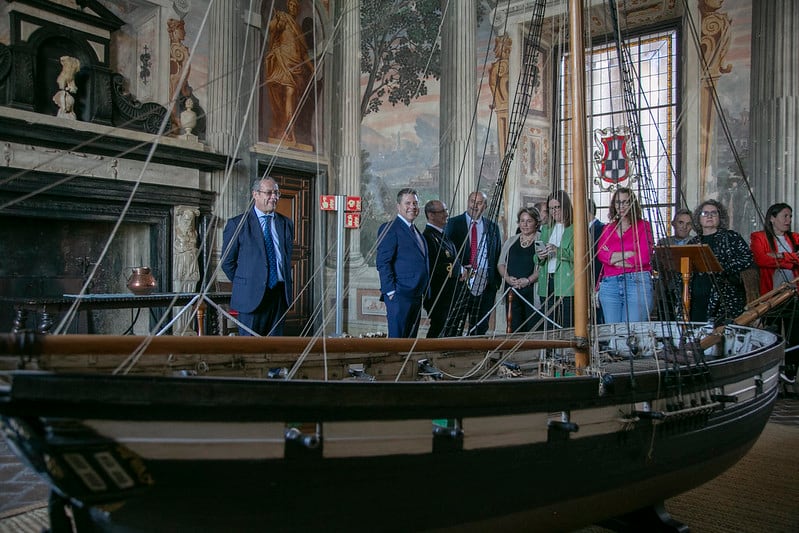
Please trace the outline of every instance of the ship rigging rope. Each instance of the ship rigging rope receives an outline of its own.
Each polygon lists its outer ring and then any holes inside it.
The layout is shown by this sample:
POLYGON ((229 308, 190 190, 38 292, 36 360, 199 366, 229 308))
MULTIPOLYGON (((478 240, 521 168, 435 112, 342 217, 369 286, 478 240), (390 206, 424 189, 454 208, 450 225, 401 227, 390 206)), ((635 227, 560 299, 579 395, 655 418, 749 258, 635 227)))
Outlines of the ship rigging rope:
MULTIPOLYGON (((661 218, 661 211, 657 209, 658 203, 641 129, 638 107, 635 99, 636 95, 640 95, 647 107, 646 94, 641 85, 641 81, 631 56, 629 47, 625 47, 619 20, 619 12, 616 0, 608 0, 608 5, 611 16, 617 59, 618 63, 621 68, 623 89, 623 99, 625 111, 633 143, 633 151, 637 156, 641 172, 638 190, 644 193, 644 205, 653 206, 648 211, 649 217, 653 211, 659 224, 663 224, 661 218)), ((697 374, 696 379, 707 378, 707 373, 697 368, 704 365, 704 353, 700 350, 696 358, 697 366, 688 368, 692 374, 697 374)), ((634 385, 635 381, 635 370, 632 351, 629 358, 630 368, 629 372, 634 385)), ((681 398, 681 375, 678 371, 677 375, 676 392, 681 398)), ((661 330, 665 331, 669 326, 662 313, 660 317, 661 330)), ((629 316, 625 317, 628 331, 632 331, 629 316)), ((663 147, 663 141, 659 131, 657 131, 658 140, 663 147)), ((635 387, 633 387, 633 403, 635 399, 635 387)), ((691 401, 702 401, 702 398, 695 398, 691 401)), ((660 301, 668 301, 664 296, 660 301)), ((658 361, 658 373, 660 373, 660 366, 658 361)), ((662 289, 665 284, 658 284, 662 289)), ((658 356, 654 355, 656 362, 658 356)), ((641 240, 635 239, 640 244, 641 240)), ((653 118, 652 123, 656 124, 653 118)))
MULTIPOLYGON (((642 135, 637 103, 635 98, 637 94, 645 95, 635 68, 629 49, 625 45, 619 23, 617 0, 608 0, 608 6, 611 16, 616 54, 621 73, 623 103, 628 127, 631 133, 632 151, 637 155, 641 172, 638 190, 641 205, 651 217, 653 211, 657 219, 657 223, 662 224, 661 213, 656 207, 658 203, 652 178, 644 141, 642 135), (644 206, 655 206, 655 209, 648 209, 644 206)), ((635 253, 640 254, 641 242, 637 224, 632 213, 633 204, 631 204, 631 219, 634 241, 638 247, 635 253)), ((625 321, 629 331, 630 325, 629 309, 625 306, 625 321)), ((628 277, 624 275, 625 293, 627 292, 628 277)), ((646 242, 645 246, 651 246, 655 243, 646 242)), ((644 301, 644 306, 648 308, 649 301, 644 301)), ((622 253, 625 251, 623 247, 625 241, 621 240, 622 244, 622 253)), ((620 219, 617 224, 621 224, 620 219)))
POLYGON ((749 197, 762 224, 766 218, 757 201, 738 149, 733 139, 727 118, 727 114, 721 104, 716 85, 715 79, 711 74, 707 59, 703 52, 700 35, 695 23, 692 12, 688 4, 687 0, 682 0, 683 8, 688 24, 693 42, 698 54, 702 67, 702 71, 709 87, 714 107, 716 112, 727 142, 727 146, 731 153, 735 161, 737 169, 747 189, 749 197))
MULTIPOLYGON (((76 314, 80 303, 80 298, 86 293, 110 247, 110 246, 131 206, 136 193, 142 181, 145 172, 155 153, 161 138, 164 134, 169 123, 171 114, 176 104, 180 89, 187 80, 190 61, 194 56, 199 40, 199 36, 193 44, 188 59, 177 84, 174 92, 171 96, 166 112, 163 117, 156 136, 150 147, 144 164, 121 211, 117 219, 109 237, 80 290, 78 296, 54 330, 54 334, 61 333, 72 320, 76 314)), ((204 14, 199 31, 200 35, 208 19, 209 11, 215 0, 211 0, 208 5, 204 14)))
MULTIPOLYGON (((527 104, 523 106, 520 102, 520 98, 524 97, 524 93, 529 93, 532 91, 518 89, 515 96, 513 109, 514 113, 511 123, 514 127, 513 130, 518 132, 515 136, 509 134, 509 139, 508 146, 502 160, 501 171, 494 189, 494 193, 491 198, 491 208, 487 210, 488 217, 493 220, 497 220, 499 208, 507 174, 510 167, 522 127, 524 123, 523 117, 521 117, 516 114, 520 109, 525 113, 529 104, 529 94, 527 97, 527 104)), ((118 218, 117 222, 99 258, 87 276, 87 280, 81 289, 80 295, 85 294, 90 283, 97 274, 99 266, 106 254, 111 242, 117 233, 122 222, 130 207, 133 198, 147 168, 151 161, 154 151, 157 146, 161 136, 163 135, 172 109, 176 103, 177 99, 177 94, 173 94, 170 100, 169 108, 166 114, 166 118, 162 123, 156 139, 153 143, 143 168, 139 175, 132 192, 121 214, 118 218)), ((248 120, 252 117, 252 111, 254 99, 257 94, 257 89, 259 78, 257 74, 250 90, 246 110, 241 127, 236 138, 236 148, 231 154, 237 153, 240 148, 244 133, 248 124, 248 120)), ((210 0, 207 6, 197 37, 192 45, 190 54, 182 72, 178 88, 185 83, 189 68, 194 58, 195 51, 198 43, 203 37, 203 33, 211 8, 214 4, 216 0, 210 0)), ((525 40, 524 55, 527 59, 523 61, 525 67, 523 71, 520 75, 520 83, 522 77, 533 73, 531 66, 535 64, 534 55, 532 57, 528 55, 530 52, 537 53, 537 46, 540 41, 540 23, 537 28, 538 34, 538 39, 531 39, 529 35, 525 40), (535 49, 530 46, 534 41, 536 45, 535 49)), ((751 189, 748 178, 744 172, 738 155, 734 145, 731 140, 728 126, 716 92, 715 85, 713 85, 713 100, 719 113, 724 130, 739 166, 741 166, 741 173, 748 188, 751 196, 751 189)), ((232 154, 228 159, 225 170, 223 186, 219 192, 221 200, 231 187, 229 187, 232 173, 234 169, 234 157, 232 154)), ((77 312, 78 301, 76 301, 56 328, 56 332, 62 332, 77 312)), ((308 94, 313 94, 314 99, 318 97, 319 91, 314 89, 317 82, 316 75, 309 82, 302 94, 303 101, 308 98, 308 94)), ((203 281, 202 293, 208 293, 211 289, 215 276, 208 276, 209 266, 207 261, 204 271, 207 277, 203 281)), ((323 257, 315 273, 324 274, 323 266, 332 253, 332 249, 326 253, 320 253, 318 257, 323 257)), ((333 34, 328 41, 328 47, 334 42, 334 37, 338 34, 341 17, 335 23, 333 34)), ((689 25, 693 32, 694 38, 698 41, 690 10, 686 8, 689 25)), ((263 63, 264 49, 262 46, 260 58, 258 60, 257 72, 259 73, 263 63)), ((266 165, 266 170, 271 170, 277 160, 276 154, 266 165)), ((245 37, 245 44, 250 39, 252 29, 250 24, 246 24, 247 30, 245 37)), ((245 69, 238 69, 239 81, 239 89, 244 82, 243 77, 245 69)), ((203 239, 209 238, 213 239, 217 233, 213 231, 205 232, 203 239)), ((547 3, 541 0, 536 3, 536 7, 541 7, 541 17, 543 17, 543 6, 547 3)), ((320 315, 324 316, 322 303, 320 302, 317 307, 320 315)), ((316 162, 318 168, 320 166, 319 159, 319 153, 317 149, 316 156, 316 162)), ((87 143, 93 142, 88 141, 80 145, 76 145, 75 149, 78 150, 87 143)), ((536 28, 536 24, 530 24, 530 30, 531 34, 536 28)), ((314 57, 320 57, 320 52, 314 48, 314 57)), ((75 176, 68 176, 59 182, 59 183, 73 178, 75 176)), ((475 114, 472 119, 473 123, 476 119, 476 108, 477 104, 475 104, 475 114)), ((250 12, 252 12, 253 0, 250 0, 250 12)), ((332 315, 332 310, 327 313, 328 320, 332 315)), ((325 276, 321 275, 322 284, 324 285, 325 276)), ((762 220, 762 214, 758 207, 757 210, 762 220)), ((327 289, 322 292, 326 295, 330 293, 327 289)), ((274 8, 274 1, 272 1, 270 11, 274 8)), ((313 40, 315 48, 318 39, 313 40)), ((220 105, 226 105, 231 102, 224 102, 220 105)), ((243 91, 239 90, 237 94, 243 94, 243 91)), ((446 5, 445 10, 449 7, 449 1, 446 5)), ((703 65, 707 68, 705 62, 703 57, 703 65)), ((321 128, 316 127, 316 131, 319 132, 321 128)), ((474 189, 479 189, 479 177, 478 180, 478 186, 474 189)), ((0 206, 1 210, 8 205, 0 206)), ((53 159, 60 156, 54 154, 53 159)), ((291 119, 296 121, 296 115, 291 119)), ((282 145, 284 139, 281 139, 280 145, 282 145)), ((430 63, 430 58, 428 58, 428 67, 430 63)), ((237 98, 237 96, 229 95, 233 98, 237 98)), ((218 80, 209 80, 210 83, 218 80)), ((316 29, 316 24, 314 24, 314 32, 316 29)), ((49 186, 50 187, 57 185, 57 183, 49 186)), ((144 146, 149 143, 141 143, 144 146)), ((246 64, 243 59, 242 65, 246 64)), ((19 198, 15 201, 22 201, 19 198)), ((202 248, 205 248, 205 241, 202 248)), ((320 247, 324 245, 320 242, 320 247)), ((244 50, 248 47, 245 45, 244 50)), ((311 279, 315 279, 314 275, 311 279)), ((324 301, 324 296, 321 300, 324 301)))
MULTIPOLYGON (((536 64, 540 48, 543 20, 546 4, 546 0, 536 0, 530 18, 527 34, 524 39, 520 73, 518 79, 508 129, 508 135, 497 178, 483 217, 495 223, 498 221, 509 171, 523 130, 534 88, 541 77, 536 64)), ((462 331, 468 316, 476 314, 481 298, 470 298, 470 291, 462 290, 453 307, 459 309, 472 307, 464 312, 449 314, 447 326, 450 326, 453 320, 457 320, 455 326, 458 331, 462 331)), ((487 257, 488 246, 500 247, 501 243, 487 242, 493 238, 486 230, 480 242, 476 257, 487 257)), ((475 105, 471 122, 476 121, 477 109, 475 105)), ((474 191, 480 191, 480 178, 478 178, 474 191)), ((474 328, 477 324, 469 324, 470 328, 474 328)), ((467 244, 463 241, 462 248, 467 244)))

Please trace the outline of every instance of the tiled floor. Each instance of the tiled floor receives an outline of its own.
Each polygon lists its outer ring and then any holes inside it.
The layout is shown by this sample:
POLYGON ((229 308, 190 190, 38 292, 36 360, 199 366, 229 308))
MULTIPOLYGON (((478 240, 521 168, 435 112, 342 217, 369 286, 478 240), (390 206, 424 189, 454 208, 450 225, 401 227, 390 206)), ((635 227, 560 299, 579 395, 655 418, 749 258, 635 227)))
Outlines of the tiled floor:
POLYGON ((12 510, 27 507, 45 502, 49 494, 49 488, 33 470, 21 463, 9 447, 5 439, 0 439, 0 517, 12 510))

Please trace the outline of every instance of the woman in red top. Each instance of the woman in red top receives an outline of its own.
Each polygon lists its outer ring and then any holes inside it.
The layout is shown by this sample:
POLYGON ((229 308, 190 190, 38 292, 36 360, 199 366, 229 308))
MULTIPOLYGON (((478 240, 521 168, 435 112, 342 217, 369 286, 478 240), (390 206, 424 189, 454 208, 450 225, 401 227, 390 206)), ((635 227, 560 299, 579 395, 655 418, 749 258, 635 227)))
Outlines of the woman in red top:
MULTIPOLYGON (((765 294, 775 287, 799 277, 799 234, 791 232, 792 209, 788 204, 778 203, 769 207, 765 215, 764 230, 752 233, 750 246, 760 273, 760 293, 765 294)), ((779 309, 774 315, 766 319, 767 326, 779 333, 783 333, 786 340, 786 366, 785 373, 791 380, 795 377, 799 355, 799 349, 789 349, 799 345, 799 311, 796 297, 779 309)))

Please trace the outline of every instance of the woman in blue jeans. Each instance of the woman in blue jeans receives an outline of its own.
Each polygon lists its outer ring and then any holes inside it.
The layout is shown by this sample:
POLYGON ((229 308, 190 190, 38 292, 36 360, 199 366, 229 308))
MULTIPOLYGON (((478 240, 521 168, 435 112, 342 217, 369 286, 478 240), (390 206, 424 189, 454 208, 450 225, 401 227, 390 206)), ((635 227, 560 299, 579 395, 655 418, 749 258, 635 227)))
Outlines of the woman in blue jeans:
POLYGON ((628 188, 619 188, 614 192, 609 209, 610 223, 605 226, 597 244, 597 258, 602 265, 602 270, 599 283, 599 298, 606 323, 623 322, 636 322, 648 320, 653 306, 653 291, 651 275, 652 268, 651 264, 652 248, 654 239, 650 224, 642 219, 642 210, 632 190, 628 188))

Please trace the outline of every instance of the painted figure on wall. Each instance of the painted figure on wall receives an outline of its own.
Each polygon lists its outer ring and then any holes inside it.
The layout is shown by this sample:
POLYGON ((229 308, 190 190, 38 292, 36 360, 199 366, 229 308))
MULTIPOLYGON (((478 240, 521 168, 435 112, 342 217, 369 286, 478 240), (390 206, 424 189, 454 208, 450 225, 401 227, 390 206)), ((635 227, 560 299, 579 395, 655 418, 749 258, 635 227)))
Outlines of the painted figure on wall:
POLYGON ((507 34, 496 37, 494 51, 497 60, 489 66, 489 82, 493 97, 492 108, 496 114, 500 157, 504 156, 508 132, 509 86, 509 59, 512 46, 512 40, 507 34))
POLYGON ((294 145, 297 141, 295 133, 297 118, 305 88, 316 70, 308 52, 308 48, 303 31, 297 21, 300 9, 298 0, 288 0, 285 11, 275 10, 268 26, 267 39, 267 53, 265 59, 265 79, 272 116, 268 132, 269 142, 280 142, 294 145))

